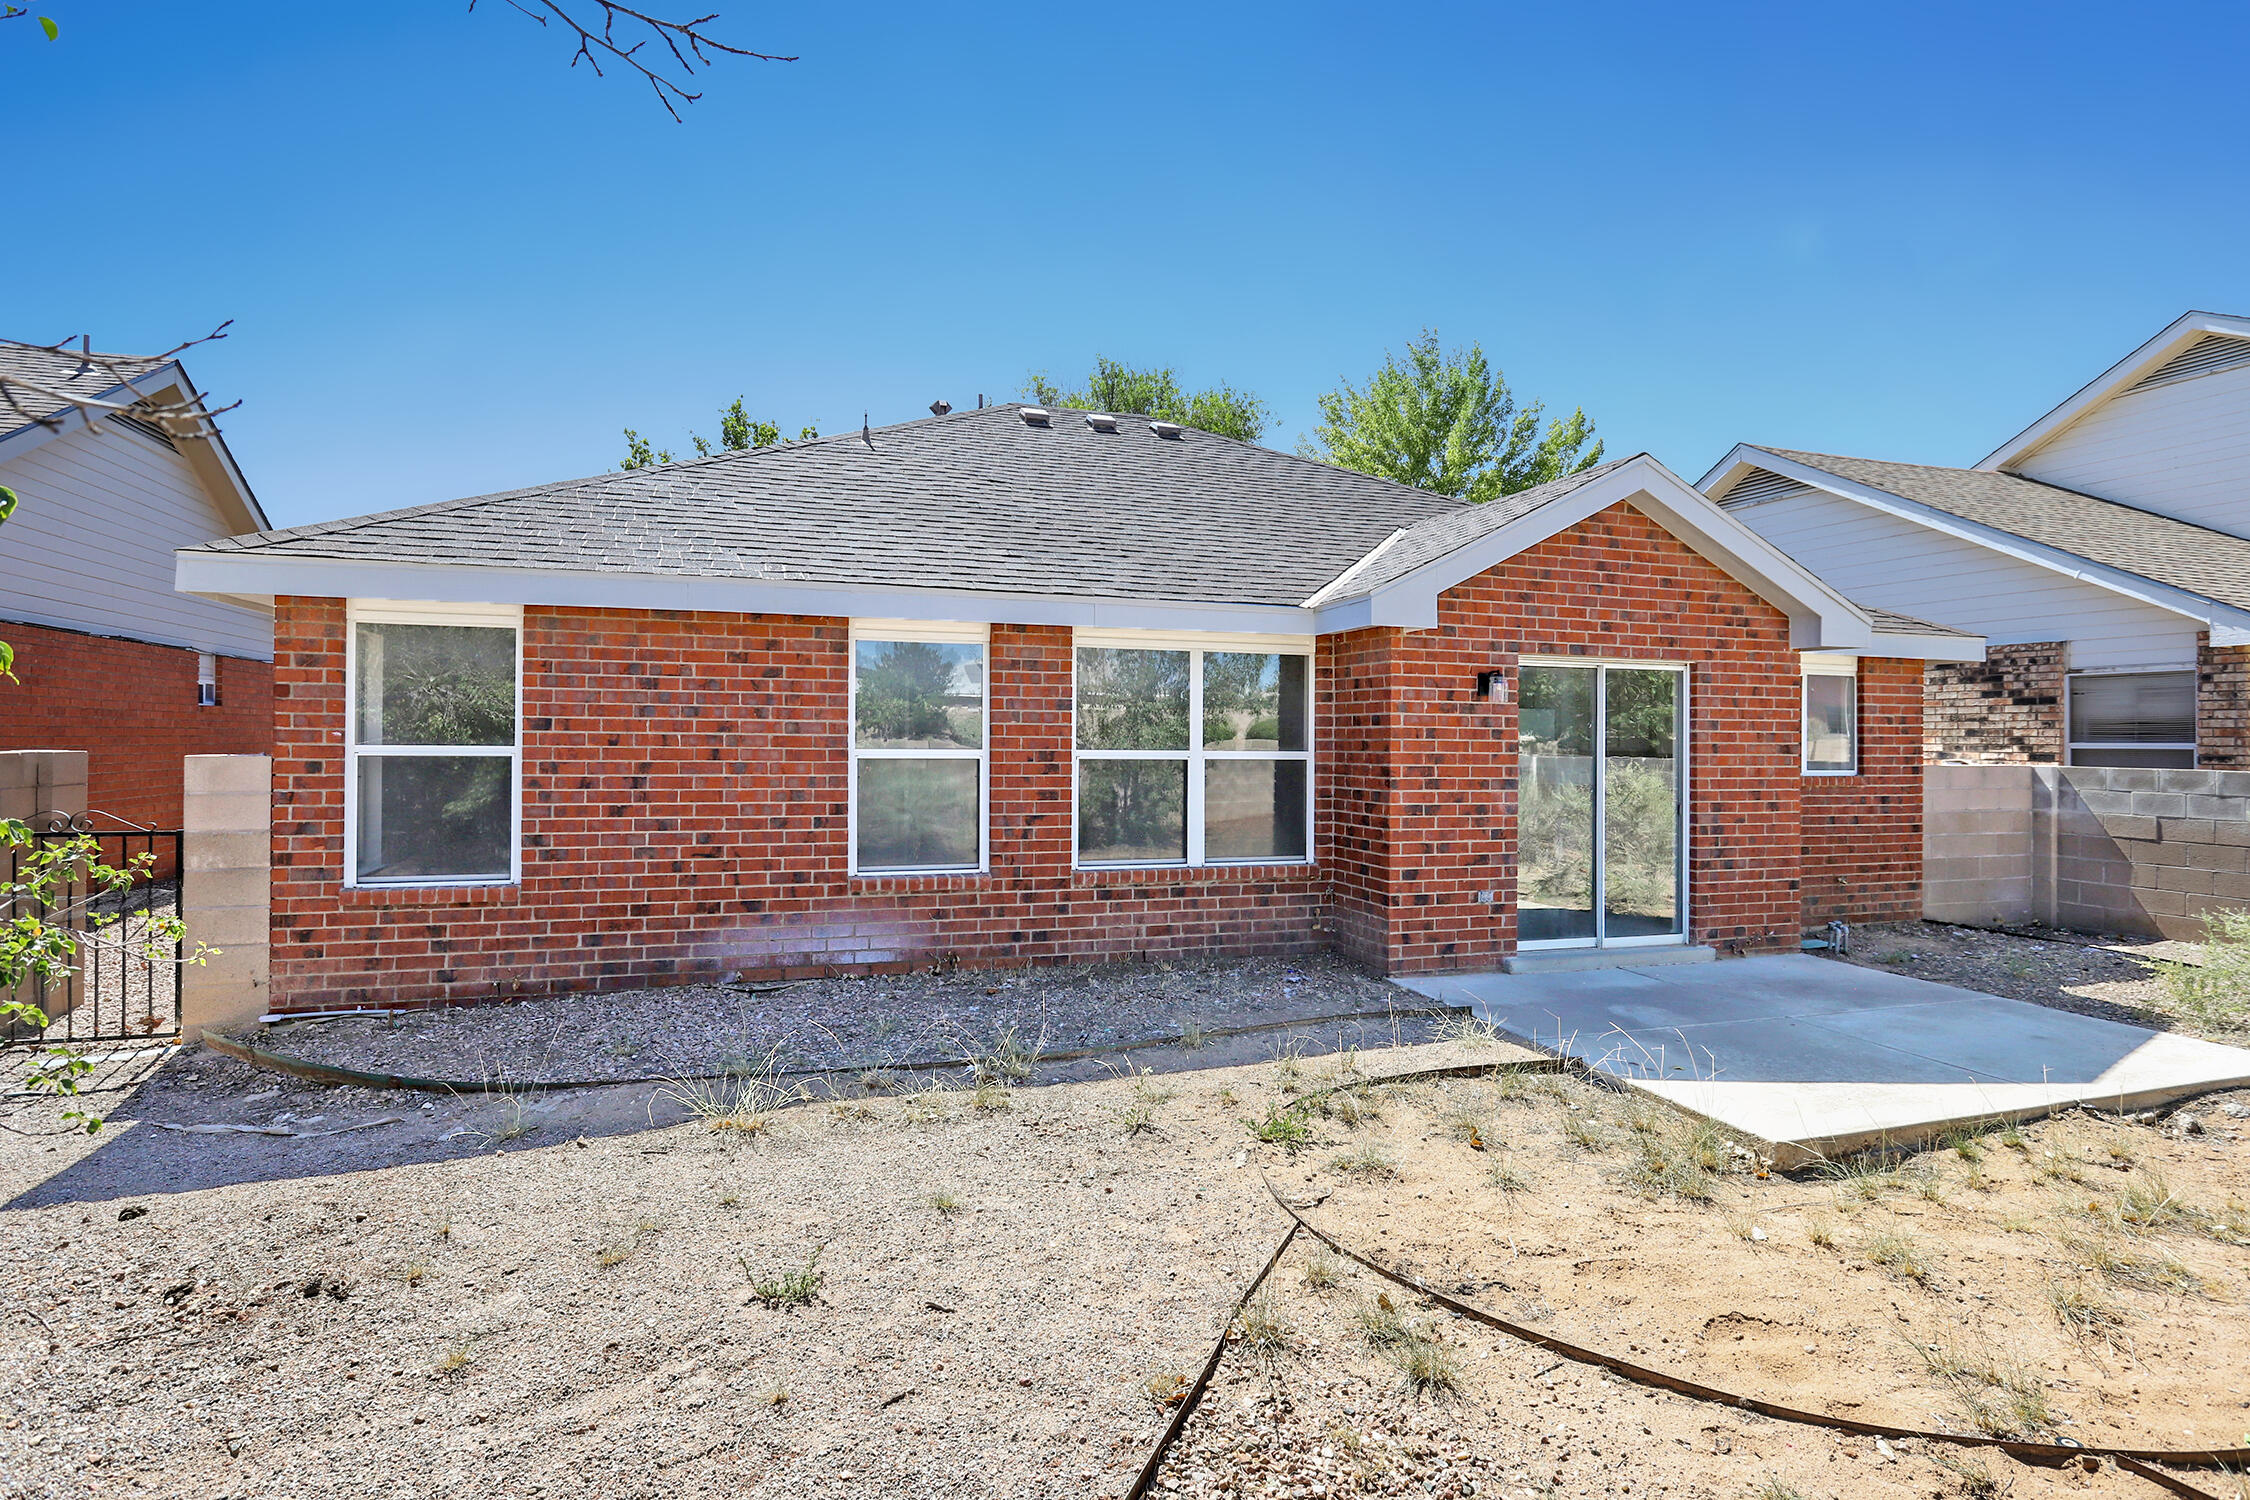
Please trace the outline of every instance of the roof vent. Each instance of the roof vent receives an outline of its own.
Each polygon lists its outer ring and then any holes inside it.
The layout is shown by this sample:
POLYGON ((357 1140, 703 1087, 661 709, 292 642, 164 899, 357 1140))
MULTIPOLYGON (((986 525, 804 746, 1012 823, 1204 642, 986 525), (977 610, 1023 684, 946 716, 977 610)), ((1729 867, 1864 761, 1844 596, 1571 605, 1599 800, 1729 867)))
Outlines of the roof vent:
POLYGON ((2206 336, 2129 388, 2130 393, 2226 370, 2250 365, 2250 340, 2213 334, 2206 336))
POLYGON ((1755 468, 1725 493, 1721 503, 1726 506, 1748 505, 1808 492, 1810 488, 1801 481, 1767 470, 1755 468))
POLYGON ((1034 426, 1047 426, 1050 414, 1046 408, 1033 406, 1019 407, 1019 414, 1026 424, 1034 426))
POLYGON ((1176 440, 1181 438, 1185 430, 1181 424, 1165 421, 1152 421, 1148 425, 1151 432, 1161 439, 1176 440))
POLYGON ((1108 414, 1088 412, 1083 416, 1087 426, 1095 431, 1113 433, 1118 429, 1118 417, 1112 414, 1108 414))
POLYGON ((929 408, 933 416, 944 416, 952 410, 950 403, 941 398, 930 403, 929 408))

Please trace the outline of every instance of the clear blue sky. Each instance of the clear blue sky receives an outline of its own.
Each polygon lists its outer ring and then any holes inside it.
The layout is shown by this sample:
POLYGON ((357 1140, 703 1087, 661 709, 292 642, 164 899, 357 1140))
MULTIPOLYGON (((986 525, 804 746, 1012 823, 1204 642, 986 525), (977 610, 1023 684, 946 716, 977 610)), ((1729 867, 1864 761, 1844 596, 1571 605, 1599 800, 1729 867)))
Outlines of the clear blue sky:
POLYGON ((0 33, 0 77, 17 151, 3 332, 41 342, 85 331, 112 348, 157 349, 233 317, 231 340, 189 361, 205 388, 245 404, 227 423, 235 450, 276 522, 294 523, 594 472, 615 465, 626 423, 678 447, 736 393, 789 430, 914 418, 930 400, 1011 396, 1032 367, 1073 374, 1098 352, 1256 389, 1279 410, 1278 447, 1310 428, 1316 395, 1425 326, 1486 347, 1521 395, 1588 409, 1616 454, 1646 448, 1693 479, 1736 439, 1939 463, 1968 463, 2189 306, 2250 313, 2250 100, 2233 67, 2250 49, 2250 8, 2233 5, 1658 5, 754 6, 722 0, 721 34, 804 60, 722 65, 676 126, 637 83, 567 70, 567 47, 496 0, 336 4, 47 0, 63 39, 47 45, 20 21, 0 33))

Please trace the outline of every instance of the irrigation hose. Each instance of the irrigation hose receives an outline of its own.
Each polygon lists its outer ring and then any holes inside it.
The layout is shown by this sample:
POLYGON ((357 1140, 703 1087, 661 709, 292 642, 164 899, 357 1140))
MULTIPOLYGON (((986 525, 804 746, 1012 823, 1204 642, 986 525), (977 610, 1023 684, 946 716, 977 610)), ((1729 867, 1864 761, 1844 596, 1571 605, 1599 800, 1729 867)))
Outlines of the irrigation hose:
POLYGON ((1300 1226, 1292 1224, 1255 1278, 1247 1285, 1228 1314, 1200 1373, 1176 1406, 1170 1420, 1150 1454, 1140 1474, 1124 1496, 1124 1500, 1144 1500, 1155 1481, 1166 1457, 1184 1430, 1222 1362, 1233 1324, 1291 1246, 1300 1226))
MULTIPOLYGON (((456 1094, 566 1090, 727 1079, 740 1074, 665 1075, 649 1074, 589 1079, 514 1081, 498 1075, 471 1081, 449 1080, 357 1070, 276 1053, 208 1029, 201 1034, 203 1042, 224 1055, 285 1075, 334 1086, 359 1086, 456 1094)), ((1408 1018, 1432 1018, 1459 1013, 1461 1007, 1414 1007, 1336 1014, 1202 1031, 1204 1039, 1219 1039, 1343 1023, 1408 1018)), ((782 1078, 814 1078, 852 1075, 877 1070, 918 1073, 963 1067, 964 1057, 910 1061, 876 1061, 816 1068, 778 1070, 767 1076, 782 1078)), ((1142 1048, 1185 1045, 1183 1036, 1163 1036, 1039 1055, 1037 1063, 1064 1063, 1126 1054, 1142 1048)))
POLYGON ((2150 1462, 2193 1468, 2250 1466, 2250 1448, 2173 1451, 2097 1445, 2053 1444, 2017 1439, 1942 1432, 1815 1413, 1728 1391, 1562 1340, 1509 1320, 1430 1287, 1423 1279, 1387 1268, 1305 1219, 1267 1178, 1264 1183, 1279 1208, 1300 1228, 1345 1258, 1455 1314, 1572 1361, 1595 1366, 1630 1381, 1696 1399, 1750 1411, 1775 1420, 1888 1439, 1915 1439, 1972 1447, 1993 1447, 2025 1462, 2051 1466, 2087 1456, 2114 1458, 2120 1466, 2184 1495, 2216 1500, 2194 1487, 2146 1468, 2150 1462))

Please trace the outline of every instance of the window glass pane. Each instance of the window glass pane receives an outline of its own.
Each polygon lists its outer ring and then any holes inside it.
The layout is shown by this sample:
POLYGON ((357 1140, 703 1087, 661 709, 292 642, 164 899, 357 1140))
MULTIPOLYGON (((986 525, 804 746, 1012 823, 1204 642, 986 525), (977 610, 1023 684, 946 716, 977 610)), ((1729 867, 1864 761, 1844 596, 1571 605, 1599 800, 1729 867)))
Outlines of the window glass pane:
POLYGON ((2070 739, 2074 742, 2109 743, 2194 743, 2196 678, 2193 672, 2076 675, 2070 678, 2070 739))
POLYGON ((970 758, 923 759, 862 758, 858 761, 857 860, 860 869, 974 868, 979 862, 980 762, 970 758))
POLYGON ((855 743, 864 748, 979 748, 983 741, 984 649, 981 645, 914 642, 860 641, 855 650, 855 743))
POLYGON ((1085 759, 1079 763, 1078 833, 1080 858, 1084 861, 1183 861, 1186 857, 1186 760, 1113 760, 1085 759))
POLYGON ((356 878, 363 880, 430 880, 446 878, 508 878, 511 874, 512 812, 512 756, 393 756, 365 755, 358 759, 358 826, 356 878))
POLYGON ((1203 747, 1208 750, 1301 751, 1307 748, 1305 728, 1306 657, 1266 653, 1206 652, 1203 659, 1203 747))
POLYGON ((1804 677, 1805 721, 1804 725, 1805 769, 1820 771, 1850 771, 1856 767, 1856 676, 1817 674, 1804 677))
POLYGON ((1533 665, 1521 668, 1519 720, 1520 781, 1518 935, 1523 942, 1570 940, 1594 937, 1593 880, 1595 669, 1533 665))
POLYGON ((2195 764, 2195 750, 2187 748, 2073 747, 2069 757, 2071 764, 2085 766, 2193 769, 2195 764))
POLYGON ((508 627, 406 625, 362 622, 355 629, 356 716, 360 745, 512 745, 516 737, 516 632, 508 627))
POLYGON ((1205 763, 1205 857, 1210 860, 1299 859, 1306 857, 1306 762, 1298 760, 1241 760, 1211 760, 1205 763))
POLYGON ((1076 653, 1076 731, 1078 748, 1092 750, 1184 750, 1189 748, 1190 653, 1181 651, 1079 648, 1076 653))
POLYGON ((1679 771, 1677 756, 1679 674, 1671 671, 1612 667, 1605 670, 1605 757, 1602 769, 1602 887, 1604 895, 1603 935, 1605 939, 1669 935, 1681 931, 1678 892, 1679 771))

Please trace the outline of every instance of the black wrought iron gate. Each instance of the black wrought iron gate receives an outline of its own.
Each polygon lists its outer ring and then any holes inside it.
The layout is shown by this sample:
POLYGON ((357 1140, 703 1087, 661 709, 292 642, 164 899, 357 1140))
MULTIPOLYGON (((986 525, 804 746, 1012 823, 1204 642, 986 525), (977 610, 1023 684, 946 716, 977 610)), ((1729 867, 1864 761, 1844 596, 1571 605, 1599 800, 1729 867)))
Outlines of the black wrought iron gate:
MULTIPOLYGON (((0 920, 30 915, 71 932, 77 951, 67 975, 25 981, 13 998, 35 1003, 50 1022, 42 1034, 26 1027, 0 1028, 0 1044, 91 1042, 169 1037, 180 1031, 181 957, 177 938, 162 935, 162 923, 180 915, 181 831, 146 828, 96 812, 67 817, 52 816, 35 825, 34 841, 47 851, 85 840, 102 866, 131 873, 131 883, 111 891, 85 879, 81 866, 60 872, 47 900, 0 912, 0 920)), ((5 851, 11 890, 32 864, 32 851, 12 846, 5 851)))

